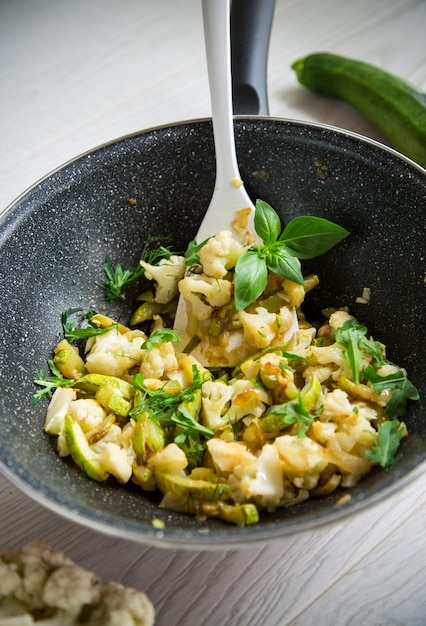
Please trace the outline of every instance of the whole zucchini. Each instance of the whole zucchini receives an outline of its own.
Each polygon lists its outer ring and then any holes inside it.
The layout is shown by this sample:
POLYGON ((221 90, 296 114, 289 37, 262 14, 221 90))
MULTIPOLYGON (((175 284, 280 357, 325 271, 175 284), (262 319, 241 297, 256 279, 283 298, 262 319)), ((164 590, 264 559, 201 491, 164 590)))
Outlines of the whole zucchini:
POLYGON ((301 84, 321 94, 342 99, 352 106, 367 119, 389 140, 393 147, 426 168, 426 96, 404 80, 373 65, 334 54, 321 52, 296 60, 292 65, 301 84))

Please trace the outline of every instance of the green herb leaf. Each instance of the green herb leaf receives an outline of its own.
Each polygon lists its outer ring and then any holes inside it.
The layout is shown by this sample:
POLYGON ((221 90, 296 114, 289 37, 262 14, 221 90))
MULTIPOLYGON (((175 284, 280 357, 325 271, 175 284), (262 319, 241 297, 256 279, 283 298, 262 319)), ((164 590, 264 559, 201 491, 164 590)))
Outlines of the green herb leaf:
POLYGON ((395 461, 394 456, 399 446, 401 440, 405 434, 405 428, 398 420, 394 419, 378 425, 377 430, 377 435, 374 436, 374 443, 372 451, 366 451, 366 458, 379 464, 384 468, 394 463, 395 461))
POLYGON ((326 252, 343 239, 349 235, 348 231, 340 226, 323 218, 308 216, 301 216, 293 219, 289 222, 280 236, 279 241, 286 245, 289 252, 300 259, 310 259, 320 255, 326 252))
POLYGON ((258 255, 257 251, 249 250, 239 257, 235 269, 235 302, 236 310, 239 311, 245 308, 260 296, 267 284, 268 276, 266 261, 258 255))
POLYGON ((360 348, 360 343, 367 331, 367 328, 357 323, 356 319, 349 319, 342 326, 335 331, 335 341, 345 347, 344 348, 343 353, 350 365, 355 384, 359 384, 360 380, 360 369, 363 352, 360 348))
POLYGON ((73 379, 69 379, 64 377, 54 363, 53 360, 48 360, 48 364, 51 372, 51 376, 44 370, 37 372, 34 380, 34 384, 42 388, 34 394, 32 401, 34 403, 42 399, 51 399, 54 390, 58 387, 70 386, 75 382, 73 379))
POLYGON ((391 396, 386 405, 385 414, 391 419, 401 416, 406 412, 408 400, 419 400, 419 394, 415 386, 407 379, 402 370, 398 370, 386 376, 380 376, 371 365, 363 369, 363 374, 365 378, 371 382, 375 393, 380 394, 384 389, 389 389, 393 390, 391 396))
MULTIPOLYGON (((107 279, 104 283, 96 283, 105 290, 105 298, 107 301, 124 300, 123 291, 132 283, 144 275, 146 269, 139 265, 124 270, 120 264, 113 267, 110 259, 107 255, 104 266, 104 272, 107 279)), ((159 242, 166 242, 170 241, 171 237, 148 237, 139 258, 150 264, 154 264, 163 258, 169 258, 174 254, 171 250, 169 246, 164 246, 159 242)))
POLYGON ((179 343, 179 336, 177 331, 172 329, 166 328, 159 328, 152 333, 149 338, 142 344, 141 348, 149 351, 157 345, 170 341, 174 343, 179 343))
MULTIPOLYGON (((104 334, 115 328, 118 328, 118 324, 112 324, 106 327, 102 327, 92 324, 85 328, 75 328, 75 323, 69 319, 76 313, 79 312, 79 309, 69 309, 62 314, 61 318, 65 340, 66 338, 69 343, 72 343, 78 339, 87 339, 87 338, 104 334)), ((85 317, 90 321, 94 314, 91 310, 85 317)))
POLYGON ((192 240, 189 244, 187 249, 184 255, 185 259, 186 266, 192 266, 201 265, 200 260, 198 253, 201 248, 206 244, 209 238, 206 238, 201 244, 197 244, 196 240, 192 240))
POLYGON ((270 205, 263 201, 258 199, 256 203, 254 219, 254 224, 255 230, 266 246, 268 246, 276 242, 281 232, 281 224, 280 219, 277 213, 270 205))
POLYGON ((298 424, 303 426, 298 433, 300 437, 304 436, 315 418, 315 414, 308 412, 305 407, 300 392, 298 395, 297 402, 292 401, 279 405, 274 405, 269 408, 266 413, 266 416, 273 415, 277 415, 283 417, 283 423, 290 425, 298 424))
POLYGON ((289 254, 283 249, 271 252, 270 252, 266 260, 267 266, 270 270, 281 276, 299 284, 303 284, 303 277, 298 260, 289 254))

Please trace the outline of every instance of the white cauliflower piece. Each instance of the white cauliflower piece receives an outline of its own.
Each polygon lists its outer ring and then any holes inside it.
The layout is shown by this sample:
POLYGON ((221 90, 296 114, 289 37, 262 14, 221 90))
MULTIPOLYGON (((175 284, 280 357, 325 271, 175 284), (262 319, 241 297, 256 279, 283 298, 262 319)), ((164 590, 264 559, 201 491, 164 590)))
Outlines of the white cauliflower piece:
POLYGON ((272 444, 266 444, 263 447, 259 456, 254 464, 243 466, 245 465, 235 467, 233 474, 229 480, 230 487, 234 498, 236 502, 242 502, 246 500, 253 500, 263 507, 273 507, 278 506, 283 497, 284 493, 283 467, 276 447, 272 444))
POLYGON ((169 259, 161 259, 157 265, 150 265, 141 259, 140 264, 145 270, 145 276, 148 280, 152 280, 156 282, 156 287, 154 299, 156 303, 164 304, 169 302, 178 295, 178 284, 184 275, 186 266, 184 257, 176 255, 172 255, 169 259))
POLYGON ((284 435, 276 438, 274 445, 277 449, 280 458, 284 465, 284 470, 286 475, 295 486, 302 489, 312 489, 317 485, 321 472, 324 470, 328 463, 324 448, 309 437, 301 437, 290 435, 284 435))
POLYGON ((229 269, 235 266, 239 258, 245 250, 243 246, 233 237, 231 231, 224 230, 209 239, 204 246, 200 249, 199 254, 200 261, 203 268, 203 272, 208 276, 219 279, 224 277, 229 269))
POLYGON ((103 583, 95 574, 80 567, 62 553, 39 541, 28 544, 20 549, 0 547, 0 623, 28 626, 39 623, 66 626, 72 626, 79 623, 84 609, 85 623, 95 626, 153 626, 155 615, 153 605, 145 594, 117 583, 103 583), (7 573, 7 578, 3 578, 3 573, 7 573), (46 617, 39 619, 45 613, 46 617))
POLYGON ((320 421, 335 421, 337 424, 354 415, 354 407, 350 402, 347 393, 340 389, 336 389, 325 395, 323 406, 323 410, 320 417, 320 421))
POLYGON ((265 402, 269 402, 269 398, 266 392, 261 390, 248 380, 237 380, 229 385, 221 381, 208 381, 203 384, 202 389, 202 399, 201 420, 204 425, 210 428, 215 429, 223 428, 240 420, 244 417, 250 415, 257 417, 261 416, 265 410, 265 402))
POLYGON ((151 471, 156 472, 183 475, 184 471, 188 464, 188 461, 186 456, 182 449, 178 447, 175 443, 171 443, 161 450, 152 455, 147 462, 147 466, 151 471))
POLYGON ((68 413, 72 416, 74 420, 78 422, 85 433, 102 427, 105 421, 106 413, 103 407, 94 399, 89 398, 87 399, 79 399, 70 403, 68 413))
POLYGON ((63 430, 65 416, 69 411, 70 404, 76 397, 76 391, 68 387, 58 387, 53 394, 47 409, 44 425, 44 430, 51 435, 59 435, 63 430))
POLYGON ((352 315, 350 315, 346 310, 339 309, 330 315, 329 321, 329 325, 332 329, 334 331, 343 326, 345 322, 349 320, 354 319, 352 315))
MULTIPOLYGON (((342 348, 338 343, 333 343, 332 345, 320 347, 318 346, 310 346, 308 353, 310 362, 313 361, 310 372, 315 373, 315 365, 317 364, 321 366, 329 366, 332 370, 331 376, 333 380, 338 380, 343 376, 347 378, 352 378, 352 375, 350 365, 343 353, 342 348)), ((320 381, 322 377, 319 375, 320 381)))
POLYGON ((146 378, 152 378, 161 379, 164 375, 169 374, 177 370, 179 366, 173 343, 169 341, 159 344, 150 350, 146 352, 140 367, 140 373, 146 378))
POLYGON ((141 348, 142 341, 138 336, 130 341, 127 337, 114 329, 106 333, 95 337, 95 341, 91 344, 91 348, 86 357, 86 367, 89 372, 119 377, 123 377, 129 370, 137 365, 141 362, 144 352, 141 348))
POLYGON ((121 447, 117 444, 109 441, 105 446, 100 457, 100 462, 103 469, 114 476, 122 484, 123 484, 129 481, 132 475, 132 462, 133 460, 129 455, 126 450, 121 447))
POLYGON ((207 320, 211 315, 213 307, 220 307, 230 303, 232 296, 232 282, 222 279, 216 279, 202 274, 198 275, 187 276, 179 282, 179 291, 186 302, 190 303, 192 314, 199 320, 207 320))
POLYGON ((244 341, 249 344, 261 349, 280 342, 285 343, 289 341, 298 329, 297 317, 295 317, 295 310, 287 307, 282 307, 278 314, 270 312, 263 307, 257 307, 254 313, 249 313, 243 310, 238 313, 239 319, 243 326, 244 334, 244 341))
POLYGON ((220 473, 226 475, 232 472, 237 465, 244 465, 251 464, 256 462, 256 458, 247 448, 247 446, 240 442, 232 441, 226 442, 219 438, 213 438, 207 441, 207 447, 215 467, 220 473))

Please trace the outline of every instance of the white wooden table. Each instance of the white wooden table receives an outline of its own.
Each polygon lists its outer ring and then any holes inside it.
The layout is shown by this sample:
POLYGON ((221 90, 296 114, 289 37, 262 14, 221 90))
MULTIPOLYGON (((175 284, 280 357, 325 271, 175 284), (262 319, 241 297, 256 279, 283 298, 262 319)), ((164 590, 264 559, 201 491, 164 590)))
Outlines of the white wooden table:
MULTIPOLYGON (((33 539, 44 539, 102 577, 145 590, 155 605, 158 625, 255 626, 330 624, 405 626, 426 624, 426 493, 424 472, 401 492, 352 518, 315 532, 289 538, 277 544, 238 551, 199 552, 164 550, 105 536, 67 521, 39 506, 0 476, 0 545, 20 546, 33 539)), ((210 116, 210 107, 204 52, 200 1, 194 0, 0 0, 0 211, 36 180, 69 159, 97 145, 133 131, 180 120, 210 116)), ((270 115, 326 122, 384 140, 369 124, 347 106, 317 97, 298 86, 290 62, 312 51, 327 50, 367 60, 402 75, 426 91, 426 0, 277 0, 269 59, 270 115)))

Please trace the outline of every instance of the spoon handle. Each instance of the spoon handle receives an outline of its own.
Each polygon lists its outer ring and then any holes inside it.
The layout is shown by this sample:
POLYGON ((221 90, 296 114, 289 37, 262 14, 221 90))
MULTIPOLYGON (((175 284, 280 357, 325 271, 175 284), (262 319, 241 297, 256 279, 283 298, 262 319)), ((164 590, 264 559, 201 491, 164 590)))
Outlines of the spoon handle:
POLYGON ((224 189, 229 186, 232 179, 239 179, 240 175, 236 155, 233 121, 231 66, 230 23, 230 0, 203 0, 202 5, 205 42, 213 123, 213 127, 216 158, 216 189, 224 189))

